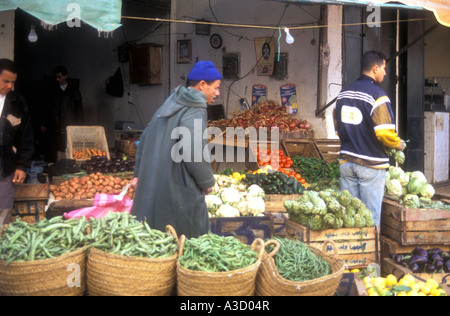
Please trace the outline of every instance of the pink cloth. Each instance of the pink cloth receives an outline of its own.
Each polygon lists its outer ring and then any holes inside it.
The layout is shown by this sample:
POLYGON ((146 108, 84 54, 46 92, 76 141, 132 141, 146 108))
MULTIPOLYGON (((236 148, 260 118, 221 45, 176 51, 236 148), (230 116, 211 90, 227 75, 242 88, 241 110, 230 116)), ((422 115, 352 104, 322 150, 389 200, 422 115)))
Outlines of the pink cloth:
POLYGON ((96 194, 94 200, 94 206, 77 210, 72 211, 64 214, 65 219, 86 217, 87 218, 102 218, 106 216, 109 212, 120 212, 122 213, 126 212, 131 213, 131 209, 133 205, 133 201, 126 194, 121 200, 119 195, 96 194))

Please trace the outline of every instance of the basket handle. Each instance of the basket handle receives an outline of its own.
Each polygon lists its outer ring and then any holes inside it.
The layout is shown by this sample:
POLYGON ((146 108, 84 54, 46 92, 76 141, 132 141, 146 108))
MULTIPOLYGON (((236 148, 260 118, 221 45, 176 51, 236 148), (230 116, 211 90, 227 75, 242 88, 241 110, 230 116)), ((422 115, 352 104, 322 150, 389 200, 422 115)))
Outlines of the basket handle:
POLYGON ((274 245, 276 247, 267 255, 270 257, 274 257, 279 250, 281 246, 280 242, 276 240, 270 240, 266 242, 264 246, 265 246, 265 248, 270 245, 274 245))
POLYGON ((251 246, 251 250, 259 252, 258 255, 258 259, 261 260, 263 257, 265 250, 265 246, 264 241, 260 238, 258 238, 254 240, 251 246), (259 251, 257 249, 259 246, 259 251))
POLYGON ((167 225, 166 228, 166 232, 170 234, 174 237, 177 242, 179 241, 178 236, 175 230, 171 225, 167 225))
POLYGON ((179 255, 180 259, 183 254, 185 241, 186 241, 186 237, 183 233, 178 241, 179 251, 179 255))
POLYGON ((338 249, 336 244, 333 240, 329 239, 328 239, 324 241, 322 251, 323 254, 326 255, 326 248, 328 244, 332 244, 331 245, 334 250, 334 259, 337 259, 338 254, 338 249))

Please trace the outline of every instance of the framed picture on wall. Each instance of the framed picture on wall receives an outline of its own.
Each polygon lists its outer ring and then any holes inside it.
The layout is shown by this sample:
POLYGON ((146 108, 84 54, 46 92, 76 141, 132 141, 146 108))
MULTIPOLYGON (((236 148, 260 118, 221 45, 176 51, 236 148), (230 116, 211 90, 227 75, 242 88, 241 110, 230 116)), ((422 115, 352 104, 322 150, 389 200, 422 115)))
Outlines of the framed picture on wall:
POLYGON ((192 45, 191 40, 178 40, 177 49, 177 63, 191 63, 192 61, 192 45))

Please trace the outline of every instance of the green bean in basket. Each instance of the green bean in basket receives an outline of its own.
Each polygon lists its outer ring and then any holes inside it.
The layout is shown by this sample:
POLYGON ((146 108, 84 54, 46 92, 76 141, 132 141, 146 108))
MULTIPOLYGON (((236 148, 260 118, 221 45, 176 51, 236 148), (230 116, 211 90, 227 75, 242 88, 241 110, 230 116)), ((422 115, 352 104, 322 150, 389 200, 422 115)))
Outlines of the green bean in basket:
POLYGON ((257 262, 258 256, 257 252, 253 251, 248 245, 244 244, 234 237, 226 237, 213 234, 206 234, 198 238, 194 238, 186 240, 180 262, 181 266, 189 270, 211 272, 223 272, 236 270, 248 267, 257 262))
POLYGON ((128 213, 109 213, 105 218, 99 219, 92 219, 90 222, 91 233, 89 237, 90 241, 88 248, 93 247, 108 253, 128 256, 131 257, 157 258, 167 258, 177 253, 178 249, 178 243, 176 237, 172 234, 153 229, 145 222, 140 222, 133 216, 128 213))
MULTIPOLYGON (((312 252, 304 243, 298 240, 292 240, 284 238, 276 237, 274 239, 280 243, 280 247, 274 258, 275 264, 280 276, 290 281, 299 281, 303 282, 323 277, 330 274, 331 268, 329 264, 326 260, 312 252)), ((269 254, 273 249, 273 245, 268 245, 266 250, 269 254)))
POLYGON ((87 235, 86 229, 88 222, 85 218, 65 220, 61 217, 55 217, 49 220, 45 218, 34 224, 29 224, 18 219, 3 230, 0 240, 0 260, 3 261, 8 265, 12 262, 18 262, 40 260, 55 258, 84 247, 87 241, 86 237, 87 235))

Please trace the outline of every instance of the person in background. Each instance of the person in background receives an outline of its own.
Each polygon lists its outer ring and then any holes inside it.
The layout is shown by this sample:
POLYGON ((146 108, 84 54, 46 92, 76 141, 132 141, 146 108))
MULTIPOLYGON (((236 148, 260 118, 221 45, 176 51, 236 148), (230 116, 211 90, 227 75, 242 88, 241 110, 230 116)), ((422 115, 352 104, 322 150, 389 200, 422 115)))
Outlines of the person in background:
POLYGON ((56 66, 53 71, 55 77, 56 83, 51 92, 51 96, 48 100, 50 106, 46 121, 43 127, 43 132, 47 140, 46 159, 47 162, 57 162, 57 151, 63 152, 66 150, 67 142, 67 126, 77 126, 84 125, 84 114, 81 94, 77 86, 70 81, 68 77, 68 72, 66 68, 62 66, 56 66))
POLYGON ((215 184, 215 180, 210 162, 204 156, 202 150, 207 144, 207 140, 203 139, 203 133, 206 129, 207 117, 207 106, 213 103, 219 92, 222 76, 211 61, 200 61, 193 68, 188 76, 187 86, 178 86, 157 112, 142 134, 137 150, 134 183, 136 191, 132 212, 140 220, 146 220, 152 228, 165 231, 167 225, 172 225, 179 235, 183 234, 188 238, 198 237, 209 232, 210 228, 209 216, 204 195, 210 192, 215 184), (183 159, 179 159, 178 155, 181 148, 176 147, 180 140, 177 131, 183 132, 183 143, 190 145, 190 151, 183 147, 183 159), (201 148, 196 148, 195 139, 201 138, 201 148), (199 153, 201 158, 196 157, 199 153))
POLYGON ((0 210, 9 209, 13 209, 14 201, 15 184, 20 184, 24 182, 26 178, 26 170, 31 167, 32 158, 34 151, 33 132, 28 109, 25 99, 12 90, 17 79, 18 68, 13 61, 6 59, 0 59, 0 210))
POLYGON ((341 142, 341 167, 341 190, 347 190, 355 197, 359 198, 372 213, 375 225, 380 226, 382 201, 384 193, 386 171, 390 166, 386 148, 402 149, 401 140, 397 134, 394 117, 389 97, 379 86, 384 80, 386 76, 386 57, 383 53, 376 51, 369 51, 362 57, 362 74, 358 80, 342 90, 338 96, 335 112, 336 129, 341 142))

